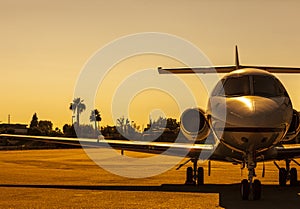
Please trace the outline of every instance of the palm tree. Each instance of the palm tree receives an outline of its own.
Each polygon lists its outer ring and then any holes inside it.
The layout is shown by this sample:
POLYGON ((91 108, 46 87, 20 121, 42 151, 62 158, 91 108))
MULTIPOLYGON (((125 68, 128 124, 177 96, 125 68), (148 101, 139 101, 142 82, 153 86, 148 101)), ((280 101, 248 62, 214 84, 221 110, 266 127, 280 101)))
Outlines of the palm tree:
POLYGON ((117 127, 119 127, 119 131, 122 133, 124 133, 125 120, 124 116, 122 117, 117 119, 117 127))
POLYGON ((119 127, 119 132, 120 130, 121 134, 126 134, 124 135, 128 134, 128 131, 130 126, 130 122, 128 118, 125 119, 123 115, 121 118, 117 119, 117 127, 119 127))
POLYGON ((98 129, 99 131, 99 123, 102 119, 100 113, 97 109, 95 109, 91 111, 90 120, 91 122, 95 122, 95 130, 96 130, 98 129), (98 122, 98 127, 97 125, 98 122))
POLYGON ((69 109, 73 111, 73 113, 76 113, 76 118, 78 128, 79 126, 79 117, 82 112, 86 109, 86 105, 82 102, 85 100, 82 100, 79 96, 78 98, 74 98, 73 103, 70 103, 70 105, 69 109))

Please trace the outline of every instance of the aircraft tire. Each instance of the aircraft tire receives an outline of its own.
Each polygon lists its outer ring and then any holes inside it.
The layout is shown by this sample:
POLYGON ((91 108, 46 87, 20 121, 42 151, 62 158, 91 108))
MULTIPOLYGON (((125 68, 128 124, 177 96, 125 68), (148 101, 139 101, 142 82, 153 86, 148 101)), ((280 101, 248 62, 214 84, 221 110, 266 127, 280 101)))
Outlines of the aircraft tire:
POLYGON ((243 179, 241 182, 241 189, 240 187, 241 191, 241 194, 242 200, 248 200, 249 196, 249 188, 250 190, 249 185, 249 183, 247 179, 243 179))
POLYGON ((198 167, 197 174, 197 185, 199 186, 200 185, 204 185, 204 171, 203 167, 198 167))
POLYGON ((297 186, 298 184, 297 173, 297 169, 295 168, 291 168, 290 173, 290 185, 293 186, 297 186))
POLYGON ((188 185, 194 185, 195 183, 193 179, 193 171, 192 167, 188 167, 186 171, 186 180, 185 184, 188 185))
POLYGON ((261 198, 261 182, 259 180, 255 179, 253 183, 253 199, 256 200, 260 200, 261 198))
POLYGON ((279 171, 279 185, 282 186, 286 186, 287 174, 287 172, 285 168, 280 168, 279 171))

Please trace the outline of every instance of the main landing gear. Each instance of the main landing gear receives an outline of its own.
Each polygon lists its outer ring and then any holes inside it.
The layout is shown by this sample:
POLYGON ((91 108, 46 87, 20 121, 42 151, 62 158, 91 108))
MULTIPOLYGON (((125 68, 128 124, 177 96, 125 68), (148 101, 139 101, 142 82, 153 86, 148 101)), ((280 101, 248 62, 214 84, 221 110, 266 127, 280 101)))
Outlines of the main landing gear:
POLYGON ((256 177, 255 170, 256 166, 256 162, 254 160, 254 156, 251 152, 247 157, 247 161, 248 175, 248 179, 243 179, 241 183, 241 196, 243 200, 257 200, 261 199, 261 182, 257 179, 256 178, 253 182, 253 178, 256 177))
MULTIPOLYGON (((286 186, 287 181, 290 181, 290 185, 292 186, 296 186, 298 185, 297 170, 296 168, 290 168, 290 164, 291 160, 289 159, 287 159, 285 160, 286 164, 286 168, 283 168, 281 167, 274 161, 275 166, 278 168, 279 172, 279 185, 282 186, 286 186)), ((300 165, 297 161, 293 160, 291 161, 295 162, 298 165, 300 165)))
MULTIPOLYGON (((253 179, 256 175, 255 176, 255 171, 256 163, 255 163, 253 155, 249 155, 247 159, 247 165, 249 173, 248 175, 248 179, 246 179, 242 180, 241 185, 241 195, 243 200, 259 200, 261 197, 261 183, 258 179, 253 180, 253 179)), ((188 185, 203 185, 204 183, 204 171, 203 167, 197 167, 198 158, 192 158, 179 166, 177 169, 178 169, 190 161, 193 162, 193 167, 188 167, 186 171, 186 180, 185 184, 188 185)), ((210 173, 210 161, 209 163, 209 175, 210 173)))

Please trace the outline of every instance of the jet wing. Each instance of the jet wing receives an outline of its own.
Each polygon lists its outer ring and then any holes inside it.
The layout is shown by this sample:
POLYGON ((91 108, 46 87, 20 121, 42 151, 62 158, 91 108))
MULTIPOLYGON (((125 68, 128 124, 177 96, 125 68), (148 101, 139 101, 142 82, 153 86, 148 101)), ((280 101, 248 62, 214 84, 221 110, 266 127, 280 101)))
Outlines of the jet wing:
POLYGON ((276 155, 275 159, 276 158, 278 160, 288 159, 299 158, 300 156, 300 144, 283 144, 285 145, 277 146, 275 147, 276 155))
POLYGON ((148 153, 163 154, 177 156, 193 156, 202 152, 206 152, 210 153, 214 151, 214 145, 210 144, 201 144, 181 143, 159 142, 134 141, 120 140, 99 140, 99 146, 100 146, 104 144, 108 145, 107 144, 116 149, 125 150, 148 153))
POLYGON ((177 156, 194 156, 204 151, 210 153, 214 151, 215 147, 213 144, 201 144, 181 143, 159 142, 138 141, 124 140, 114 140, 98 139, 78 138, 56 137, 41 136, 19 135, 4 134, 0 134, 0 140, 4 138, 22 139, 25 140, 38 141, 47 143, 51 143, 72 145, 85 147, 92 148, 100 148, 102 147, 107 148, 111 147, 115 149, 147 153, 163 154, 177 156))
POLYGON ((2 139, 19 140, 36 141, 40 142, 49 143, 62 144, 76 146, 81 146, 78 139, 77 138, 59 137, 38 136, 28 135, 24 135, 6 134, 0 134, 0 143, 2 139))

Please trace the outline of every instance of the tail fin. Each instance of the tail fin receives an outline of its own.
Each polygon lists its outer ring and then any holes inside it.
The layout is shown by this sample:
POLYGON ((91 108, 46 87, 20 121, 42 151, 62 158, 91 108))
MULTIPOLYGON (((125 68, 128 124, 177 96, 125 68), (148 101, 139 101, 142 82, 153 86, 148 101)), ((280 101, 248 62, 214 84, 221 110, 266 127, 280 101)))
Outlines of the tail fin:
POLYGON ((239 61, 238 48, 236 44, 235 49, 235 59, 236 69, 240 69, 241 68, 240 65, 239 61))

